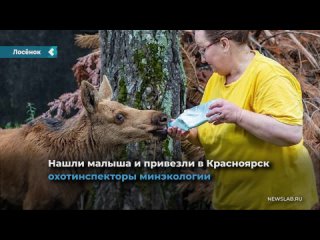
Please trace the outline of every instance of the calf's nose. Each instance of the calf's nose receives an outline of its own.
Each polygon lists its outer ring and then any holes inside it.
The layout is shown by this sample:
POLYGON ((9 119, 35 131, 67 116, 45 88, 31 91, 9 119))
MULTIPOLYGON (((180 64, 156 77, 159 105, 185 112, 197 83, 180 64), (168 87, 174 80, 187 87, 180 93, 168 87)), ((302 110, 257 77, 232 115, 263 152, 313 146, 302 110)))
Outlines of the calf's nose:
POLYGON ((167 124, 168 118, 169 117, 165 114, 161 113, 155 113, 154 115, 153 113, 152 120, 152 124, 159 125, 163 125, 167 124))

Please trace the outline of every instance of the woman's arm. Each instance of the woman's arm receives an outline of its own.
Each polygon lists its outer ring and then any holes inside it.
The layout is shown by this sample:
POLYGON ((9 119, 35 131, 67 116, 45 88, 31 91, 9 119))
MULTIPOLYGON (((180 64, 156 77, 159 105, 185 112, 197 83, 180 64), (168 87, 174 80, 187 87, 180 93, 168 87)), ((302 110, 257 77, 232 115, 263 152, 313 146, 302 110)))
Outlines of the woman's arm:
POLYGON ((246 130, 258 138, 271 143, 281 146, 289 146, 297 144, 301 141, 302 137, 302 126, 298 126, 290 125, 282 123, 271 117, 266 115, 256 113, 242 109, 235 105, 223 99, 219 99, 212 104, 209 108, 210 110, 206 117, 213 117, 208 121, 217 125, 223 123, 234 123, 246 130), (215 114, 220 114, 218 118, 212 116, 215 114))
POLYGON ((256 113, 241 109, 242 110, 239 118, 236 124, 249 132, 259 138, 268 142, 281 146, 289 146, 297 144, 301 141, 302 137, 302 126, 297 126, 285 124, 278 121, 272 117, 256 113))

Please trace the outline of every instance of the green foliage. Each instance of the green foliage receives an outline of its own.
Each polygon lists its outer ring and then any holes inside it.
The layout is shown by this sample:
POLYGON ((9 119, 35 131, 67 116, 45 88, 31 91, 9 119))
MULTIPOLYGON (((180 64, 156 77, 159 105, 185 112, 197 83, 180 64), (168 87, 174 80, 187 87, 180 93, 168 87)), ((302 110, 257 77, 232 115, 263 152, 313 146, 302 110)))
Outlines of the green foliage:
POLYGON ((36 108, 35 108, 33 103, 28 102, 27 105, 27 117, 26 122, 28 122, 34 120, 36 111, 36 108))
POLYGON ((120 88, 119 90, 118 101, 123 104, 126 104, 127 100, 127 94, 128 94, 125 81, 122 77, 119 82, 119 88, 120 88))
POLYGON ((163 154, 167 157, 171 157, 173 156, 172 151, 173 153, 172 145, 173 147, 172 139, 170 138, 166 138, 164 142, 163 140, 163 146, 162 151, 163 149, 163 154))
MULTIPOLYGON (((35 119, 36 109, 37 108, 35 108, 33 103, 28 102, 26 107, 27 109, 26 113, 27 115, 27 119, 24 121, 27 122, 31 121, 35 119)), ((4 127, 5 129, 18 128, 22 125, 21 124, 17 122, 13 122, 9 121, 11 122, 7 122, 4 127)))
POLYGON ((13 122, 9 122, 5 124, 7 125, 4 126, 5 129, 18 128, 20 127, 20 124, 16 122, 12 123, 13 122))
MULTIPOLYGON (((163 71, 163 64, 162 55, 165 49, 164 47, 158 44, 153 43, 146 44, 144 49, 137 50, 134 54, 134 62, 137 67, 139 74, 142 79, 142 83, 140 87, 140 90, 136 92, 134 107, 140 109, 142 108, 142 100, 148 86, 152 86, 153 88, 157 86, 157 82, 161 82, 165 79, 165 75, 163 71)), ((144 99, 145 102, 149 99, 144 99)))

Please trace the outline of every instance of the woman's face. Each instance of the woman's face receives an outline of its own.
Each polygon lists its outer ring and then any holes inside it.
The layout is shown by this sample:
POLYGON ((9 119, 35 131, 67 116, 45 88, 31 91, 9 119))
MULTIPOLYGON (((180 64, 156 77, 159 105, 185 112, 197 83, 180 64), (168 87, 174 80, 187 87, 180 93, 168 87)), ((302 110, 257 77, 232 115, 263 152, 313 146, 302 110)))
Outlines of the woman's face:
POLYGON ((215 43, 210 42, 206 37, 205 32, 204 30, 198 30, 196 31, 195 32, 195 41, 199 48, 199 51, 201 55, 201 61, 203 62, 207 62, 213 69, 215 71, 222 75, 225 75, 225 69, 226 55, 223 49, 222 45, 220 41, 215 43))

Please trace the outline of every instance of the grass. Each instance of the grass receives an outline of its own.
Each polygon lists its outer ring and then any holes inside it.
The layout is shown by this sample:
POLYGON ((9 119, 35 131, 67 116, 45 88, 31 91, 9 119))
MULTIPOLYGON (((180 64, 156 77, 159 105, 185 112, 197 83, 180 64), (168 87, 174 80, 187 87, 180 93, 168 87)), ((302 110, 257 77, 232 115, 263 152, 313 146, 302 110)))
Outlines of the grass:
POLYGON ((34 120, 36 111, 36 108, 35 108, 33 103, 28 102, 27 105, 27 119, 24 121, 29 122, 33 120, 34 120))
MULTIPOLYGON (((33 103, 28 102, 26 108, 27 108, 26 115, 27 113, 27 117, 25 121, 26 123, 31 121, 35 119, 36 113, 36 108, 35 108, 33 103)), ((5 124, 4 129, 19 128, 21 125, 21 123, 15 122, 17 121, 13 122, 10 121, 5 124)))

